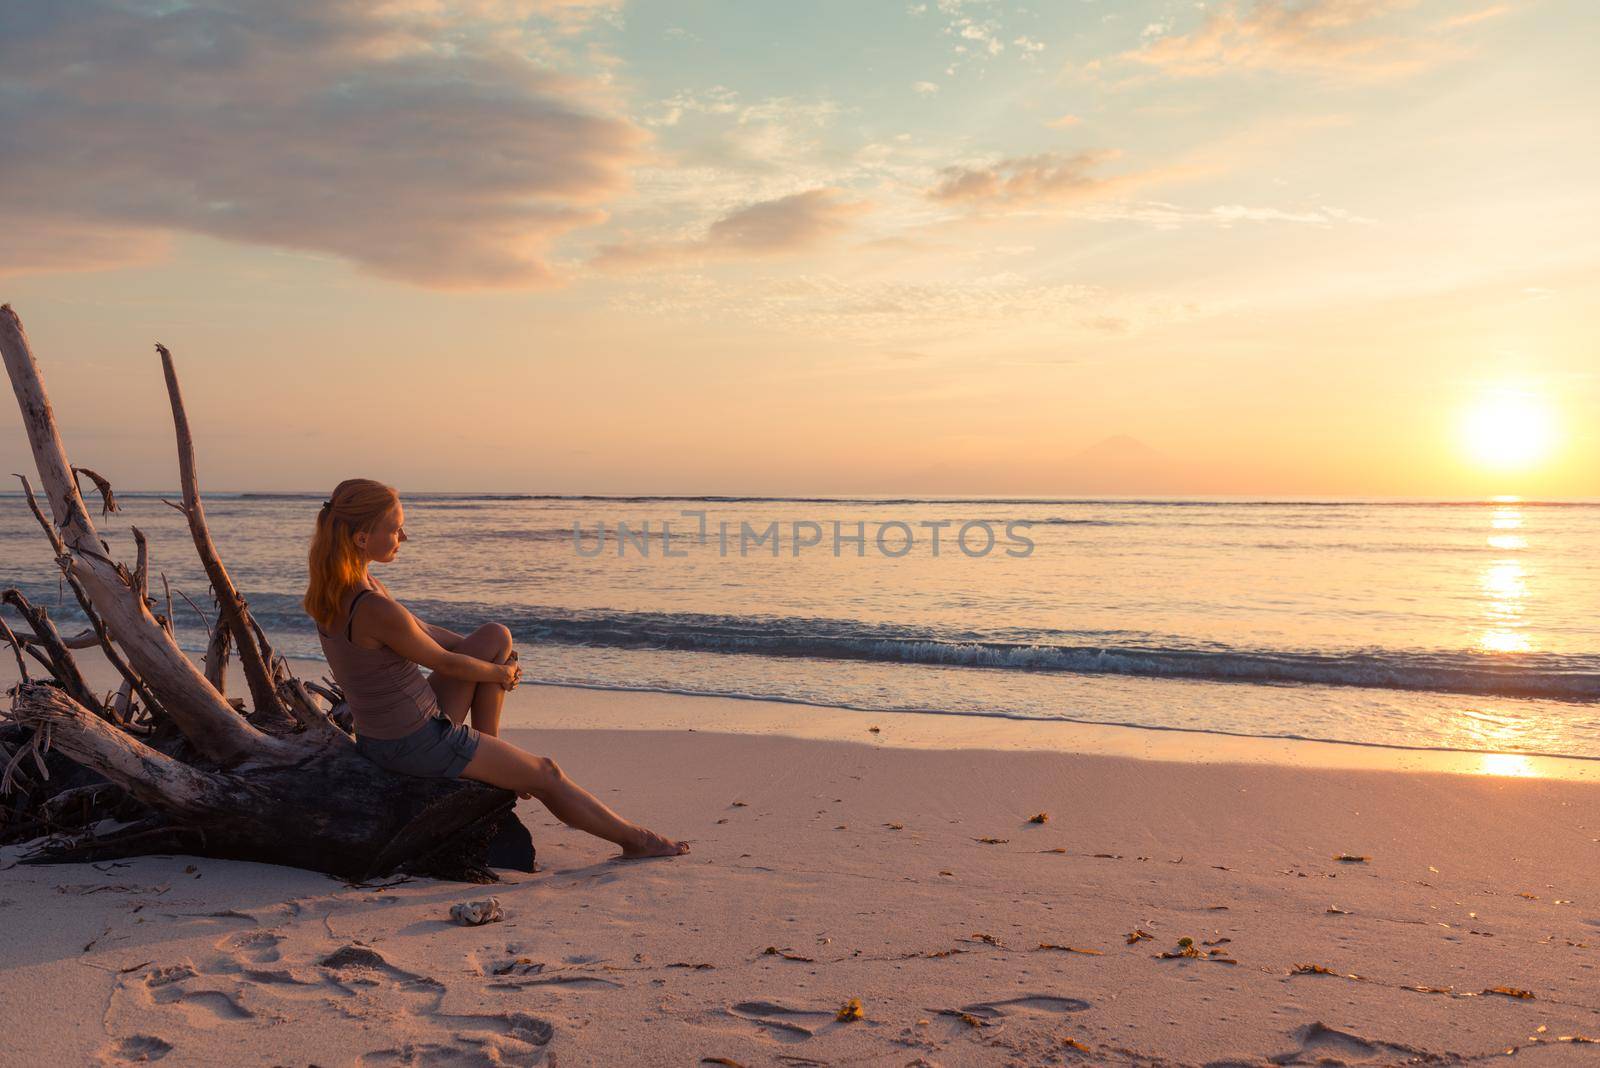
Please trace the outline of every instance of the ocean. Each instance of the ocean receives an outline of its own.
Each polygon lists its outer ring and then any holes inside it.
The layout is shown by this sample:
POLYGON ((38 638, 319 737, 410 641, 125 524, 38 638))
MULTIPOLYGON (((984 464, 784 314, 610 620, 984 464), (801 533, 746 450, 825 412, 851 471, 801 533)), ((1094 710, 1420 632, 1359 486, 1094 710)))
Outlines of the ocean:
MULTIPOLYGON (((407 542, 379 577, 420 618, 463 632, 492 619, 512 629, 527 682, 769 699, 828 706, 1118 724, 1146 728, 1387 746, 1600 757, 1600 502, 1468 501, 662 497, 405 494, 407 542)), ((205 496, 210 530, 236 582, 280 653, 320 660, 315 630, 298 605, 305 585, 305 554, 322 494, 214 493, 205 496)), ((154 494, 118 494, 123 510, 97 519, 114 552, 132 564, 134 525, 151 539, 153 592, 170 580, 181 645, 199 652, 207 634, 186 593, 209 618, 215 611, 181 516, 154 494)), ((20 494, 0 495, 0 584, 18 586, 70 632, 83 623, 70 592, 58 582, 47 544, 20 494)))

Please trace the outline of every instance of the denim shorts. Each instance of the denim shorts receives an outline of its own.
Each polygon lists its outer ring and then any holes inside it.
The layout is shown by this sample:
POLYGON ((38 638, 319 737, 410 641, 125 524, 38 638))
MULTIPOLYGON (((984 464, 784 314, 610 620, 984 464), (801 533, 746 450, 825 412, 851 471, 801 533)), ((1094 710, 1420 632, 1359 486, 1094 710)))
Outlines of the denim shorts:
POLYGON ((475 755, 481 734, 467 723, 456 725, 441 713, 432 717, 413 733, 396 739, 381 739, 357 736, 356 745, 360 752, 379 766, 396 773, 424 777, 458 777, 475 755))

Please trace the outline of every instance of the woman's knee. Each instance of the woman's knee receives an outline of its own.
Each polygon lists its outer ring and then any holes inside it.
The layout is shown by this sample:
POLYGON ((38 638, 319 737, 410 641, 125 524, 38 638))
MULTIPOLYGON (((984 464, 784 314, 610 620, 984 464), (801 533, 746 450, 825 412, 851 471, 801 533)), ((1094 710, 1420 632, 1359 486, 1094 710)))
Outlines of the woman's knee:
POLYGON ((530 756, 527 760, 528 780, 528 789, 537 795, 549 793, 565 782, 565 775, 559 765, 551 758, 530 756))
POLYGON ((473 635, 474 641, 490 654, 488 658, 500 663, 508 656, 513 646, 513 638, 508 628, 501 623, 486 623, 477 628, 473 635))

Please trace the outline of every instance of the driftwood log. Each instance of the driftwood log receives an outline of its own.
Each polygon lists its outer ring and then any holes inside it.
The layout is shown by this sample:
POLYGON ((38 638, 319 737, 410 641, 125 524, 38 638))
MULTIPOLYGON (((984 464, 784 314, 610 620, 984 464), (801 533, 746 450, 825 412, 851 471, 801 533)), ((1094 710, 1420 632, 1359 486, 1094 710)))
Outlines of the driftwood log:
POLYGON ((420 779, 385 772, 357 752, 335 690, 302 682, 271 646, 230 577, 206 526, 188 423, 171 354, 157 345, 176 429, 183 503, 169 505, 183 512, 218 607, 202 671, 173 640, 170 592, 162 616, 149 593, 146 538, 134 528, 139 557, 134 571, 110 556, 80 493, 77 475, 88 475, 103 498, 102 516, 118 510, 105 477, 69 463, 33 353, 16 313, 0 306, 0 347, 48 505, 47 517, 26 478, 19 476, 27 499, 89 624, 81 633, 64 638, 46 613, 14 589, 0 594, 19 619, 0 626, 21 676, 0 719, 0 845, 12 860, 44 862, 175 852, 285 864, 363 881, 401 871, 481 882, 495 880, 486 860, 490 841, 512 821, 513 793, 468 780, 420 779), (71 651, 99 647, 122 678, 121 689, 100 697, 89 691, 71 651), (230 647, 237 653, 250 697, 249 709, 225 695, 225 667, 230 647))

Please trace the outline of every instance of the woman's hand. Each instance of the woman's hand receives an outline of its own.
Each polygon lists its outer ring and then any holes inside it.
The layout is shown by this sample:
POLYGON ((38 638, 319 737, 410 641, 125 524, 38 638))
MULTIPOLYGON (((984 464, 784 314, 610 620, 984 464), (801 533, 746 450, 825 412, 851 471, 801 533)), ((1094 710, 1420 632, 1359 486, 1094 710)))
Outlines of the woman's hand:
POLYGON ((499 670, 501 676, 499 680, 501 687, 508 691, 514 689, 521 679, 521 668, 514 658, 506 663, 495 665, 499 670))

